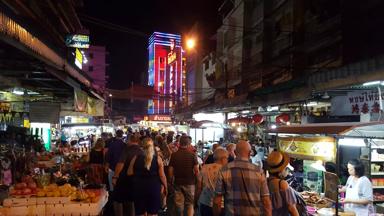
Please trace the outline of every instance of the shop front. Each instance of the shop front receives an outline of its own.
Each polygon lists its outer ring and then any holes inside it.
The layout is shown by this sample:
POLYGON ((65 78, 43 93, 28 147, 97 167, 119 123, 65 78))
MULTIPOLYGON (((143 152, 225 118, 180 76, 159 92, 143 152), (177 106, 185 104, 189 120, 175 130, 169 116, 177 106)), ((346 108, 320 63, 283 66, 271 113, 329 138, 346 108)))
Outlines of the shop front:
POLYGON ((289 154, 292 159, 291 163, 295 168, 295 174, 299 180, 303 187, 303 195, 311 212, 315 215, 316 211, 320 212, 325 211, 333 211, 335 214, 343 212, 345 206, 339 203, 340 199, 345 195, 337 193, 339 185, 344 185, 348 176, 346 165, 350 159, 358 159, 365 165, 365 175, 372 181, 374 198, 373 203, 375 207, 371 211, 375 209, 378 213, 382 213, 382 208, 380 204, 383 200, 381 181, 383 167, 381 163, 382 159, 380 148, 384 148, 384 122, 371 122, 369 123, 338 123, 310 124, 286 126, 279 127, 268 131, 270 135, 276 135, 276 148, 289 154))

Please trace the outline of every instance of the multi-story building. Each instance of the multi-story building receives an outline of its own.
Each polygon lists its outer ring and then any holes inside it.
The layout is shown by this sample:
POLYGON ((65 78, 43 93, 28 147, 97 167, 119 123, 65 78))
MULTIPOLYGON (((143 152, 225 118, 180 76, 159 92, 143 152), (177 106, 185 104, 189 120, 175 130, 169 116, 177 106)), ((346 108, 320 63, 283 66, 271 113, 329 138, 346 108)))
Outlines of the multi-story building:
POLYGON ((244 25, 244 10, 246 3, 242 0, 236 0, 234 1, 224 1, 223 5, 219 9, 219 13, 223 15, 223 22, 221 27, 217 31, 217 38, 216 57, 217 62, 216 81, 215 86, 219 88, 227 88, 235 86, 241 82, 241 76, 239 76, 241 73, 243 57, 243 52, 244 48, 243 43, 244 31, 241 29, 244 25))
POLYGON ((153 87, 156 92, 158 92, 158 96, 148 102, 148 114, 170 114, 176 104, 187 100, 185 93, 186 93, 186 80, 185 61, 185 57, 183 57, 183 53, 180 35, 156 32, 154 32, 150 38, 148 48, 149 56, 148 79, 148 85, 153 87))
POLYGON ((106 62, 106 57, 108 53, 105 46, 90 46, 89 49, 85 49, 84 51, 84 55, 88 62, 84 62, 82 70, 90 77, 91 77, 95 86, 101 90, 105 89, 108 78, 106 74, 106 70, 108 65, 106 62))
POLYGON ((212 86, 214 85, 215 76, 216 68, 216 59, 215 52, 211 52, 202 59, 202 66, 201 64, 202 70, 202 76, 198 77, 200 79, 201 85, 201 89, 199 89, 200 94, 197 94, 201 96, 197 99, 200 100, 205 100, 213 97, 214 95, 215 90, 212 86))

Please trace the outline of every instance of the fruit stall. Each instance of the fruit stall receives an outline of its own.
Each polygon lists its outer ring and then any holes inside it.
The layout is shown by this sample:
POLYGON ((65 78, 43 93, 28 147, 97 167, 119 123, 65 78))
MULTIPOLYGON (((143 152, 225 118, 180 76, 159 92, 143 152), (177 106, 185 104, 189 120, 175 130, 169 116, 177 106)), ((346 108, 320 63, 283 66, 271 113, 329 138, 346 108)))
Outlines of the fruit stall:
POLYGON ((40 187, 31 179, 27 179, 28 182, 18 183, 11 187, 10 190, 9 197, 3 200, 3 208, 0 208, 0 215, 31 215, 48 216, 69 215, 73 216, 78 215, 99 215, 107 202, 108 198, 108 194, 102 186, 98 188, 93 186, 85 187, 75 187, 68 183, 60 186, 56 184, 51 184, 41 187, 40 187))
POLYGON ((20 215, 37 215, 41 216, 48 215, 99 215, 108 200, 108 194, 103 185, 92 184, 87 178, 88 171, 87 154, 73 151, 59 152, 36 151, 33 146, 22 140, 0 140, 0 215, 10 215, 15 216, 20 215))

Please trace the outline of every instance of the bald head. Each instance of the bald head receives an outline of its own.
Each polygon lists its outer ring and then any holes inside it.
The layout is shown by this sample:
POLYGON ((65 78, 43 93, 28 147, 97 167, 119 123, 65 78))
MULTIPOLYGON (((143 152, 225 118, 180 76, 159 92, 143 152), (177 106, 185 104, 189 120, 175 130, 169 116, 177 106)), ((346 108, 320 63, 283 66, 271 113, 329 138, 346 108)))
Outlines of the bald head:
POLYGON ((235 149, 236 155, 237 157, 249 159, 251 150, 251 146, 248 142, 244 140, 240 140, 238 144, 236 146, 236 151, 235 149))

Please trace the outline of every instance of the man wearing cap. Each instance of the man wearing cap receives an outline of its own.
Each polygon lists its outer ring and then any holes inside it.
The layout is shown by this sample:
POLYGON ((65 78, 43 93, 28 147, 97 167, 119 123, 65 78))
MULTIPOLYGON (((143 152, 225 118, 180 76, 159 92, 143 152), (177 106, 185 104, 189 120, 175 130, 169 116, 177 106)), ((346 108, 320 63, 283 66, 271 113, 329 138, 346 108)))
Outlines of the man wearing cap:
POLYGON ((240 141, 236 146, 236 158, 233 162, 229 163, 220 170, 218 174, 218 178, 216 182, 215 191, 215 197, 213 201, 213 213, 215 216, 219 216, 221 212, 221 205, 222 197, 224 197, 224 207, 226 216, 239 215, 245 216, 258 215, 272 216, 272 207, 267 182, 265 177, 260 167, 249 162, 251 151, 251 145, 246 141, 240 141))

